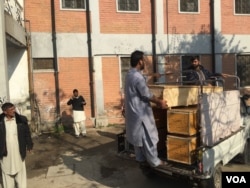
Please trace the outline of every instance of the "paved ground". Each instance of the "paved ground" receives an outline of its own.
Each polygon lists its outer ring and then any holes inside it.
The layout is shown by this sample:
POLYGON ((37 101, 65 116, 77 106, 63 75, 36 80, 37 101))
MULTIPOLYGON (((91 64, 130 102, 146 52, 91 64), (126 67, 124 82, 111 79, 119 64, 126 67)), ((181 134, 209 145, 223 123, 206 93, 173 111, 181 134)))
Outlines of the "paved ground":
MULTIPOLYGON (((117 134, 122 132, 124 128, 121 124, 118 126, 114 126, 102 128, 88 128, 88 137, 76 139, 70 131, 61 135, 51 134, 43 134, 33 138, 35 144, 33 152, 27 156, 26 161, 28 180, 28 188, 90 188, 145 188, 166 188, 192 188, 183 180, 173 180, 158 176, 151 178, 146 178, 138 167, 138 165, 134 160, 118 157, 117 152, 117 134)), ((250 172, 250 167, 240 165, 230 164, 226 167, 231 170, 243 169, 250 172)))
POLYGON ((183 187, 183 185, 188 188, 186 184, 160 177, 156 177, 153 179, 149 179, 144 176, 139 168, 137 163, 133 160, 125 159, 117 156, 117 135, 123 131, 124 125, 101 128, 88 128, 88 136, 85 138, 76 139, 71 133, 65 133, 60 136, 46 134, 38 137, 34 138, 35 145, 33 153, 27 157, 26 161, 28 177, 28 188, 42 188, 46 187, 61 188, 103 188, 107 187, 132 188, 149 188, 157 186, 157 187, 162 188, 168 185, 169 188, 183 187))

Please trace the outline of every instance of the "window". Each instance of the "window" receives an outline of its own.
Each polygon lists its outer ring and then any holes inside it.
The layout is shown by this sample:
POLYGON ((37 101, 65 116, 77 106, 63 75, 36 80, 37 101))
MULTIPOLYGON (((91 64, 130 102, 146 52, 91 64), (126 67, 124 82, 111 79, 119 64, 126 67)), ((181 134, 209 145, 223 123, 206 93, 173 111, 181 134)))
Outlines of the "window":
POLYGON ((250 76, 249 78, 250 72, 250 55, 239 55, 236 57, 237 61, 237 75, 240 79, 240 86, 242 87, 250 85, 250 76))
POLYGON ((121 57, 120 59, 121 75, 121 88, 123 88, 124 90, 125 84, 125 78, 127 73, 130 68, 130 57, 121 57))
POLYGON ((118 11, 134 11, 138 12, 139 10, 139 0, 117 0, 117 7, 118 11))
POLYGON ((33 70, 54 70, 53 58, 34 58, 33 61, 33 70))
POLYGON ((179 0, 179 8, 180 12, 184 12, 195 13, 199 12, 199 0, 179 0))
POLYGON ((186 56, 181 56, 181 71, 183 71, 180 76, 181 77, 177 79, 180 81, 184 81, 183 85, 184 84, 187 84, 184 82, 188 80, 186 78, 187 72, 185 72, 185 70, 188 70, 191 65, 191 58, 194 56, 190 55, 184 55, 186 56))
POLYGON ((62 9, 85 9, 85 0, 62 0, 61 3, 61 5, 62 9))
POLYGON ((250 14, 250 1, 248 0, 235 0, 235 14, 250 14))

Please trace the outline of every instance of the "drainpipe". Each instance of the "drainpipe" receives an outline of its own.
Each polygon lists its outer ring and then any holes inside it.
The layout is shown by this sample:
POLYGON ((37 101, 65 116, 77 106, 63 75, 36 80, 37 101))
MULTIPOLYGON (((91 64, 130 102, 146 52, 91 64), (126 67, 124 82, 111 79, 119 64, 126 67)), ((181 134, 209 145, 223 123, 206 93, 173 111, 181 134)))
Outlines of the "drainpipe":
POLYGON ((211 46, 212 62, 212 71, 215 72, 215 66, 216 62, 215 58, 216 60, 215 55, 215 30, 214 15, 214 0, 210 0, 210 21, 211 27, 210 25, 211 31, 210 30, 211 36, 211 46))
MULTIPOLYGON (((151 26, 152 30, 151 28, 152 34, 152 52, 153 72, 155 73, 157 70, 156 63, 157 65, 156 61, 157 63, 156 52, 156 33, 155 29, 156 31, 155 20, 155 0, 151 0, 151 26)), ((154 76, 154 81, 155 83, 156 79, 154 76)))
POLYGON ((28 24, 28 28, 29 28, 27 31, 26 25, 25 23, 26 36, 27 50, 28 64, 28 68, 29 86, 30 103, 31 109, 31 129, 36 132, 38 132, 39 127, 35 127, 35 115, 34 113, 35 109, 34 100, 35 102, 34 91, 33 73, 33 70, 31 58, 31 38, 30 31, 31 33, 30 26, 30 21, 28 20, 24 20, 24 22, 28 24))
POLYGON ((91 107, 91 117, 93 118, 95 117, 95 113, 94 96, 94 89, 93 72, 94 72, 93 67, 92 49, 91 32, 90 15, 89 0, 86 0, 86 17, 87 31, 87 35, 88 53, 89 71, 90 89, 91 107))
MULTIPOLYGON (((167 54, 169 54, 169 20, 168 5, 168 0, 166 2, 166 20, 167 24, 166 22, 166 27, 167 41, 167 54)), ((169 55, 168 58, 169 60, 169 55)))
POLYGON ((53 53, 53 62, 54 70, 55 82, 56 100, 56 127, 57 127, 60 120, 60 109, 59 92, 59 87, 58 70, 57 53, 56 33, 55 16, 55 11, 54 0, 51 0, 51 15, 52 31, 52 35, 53 53))

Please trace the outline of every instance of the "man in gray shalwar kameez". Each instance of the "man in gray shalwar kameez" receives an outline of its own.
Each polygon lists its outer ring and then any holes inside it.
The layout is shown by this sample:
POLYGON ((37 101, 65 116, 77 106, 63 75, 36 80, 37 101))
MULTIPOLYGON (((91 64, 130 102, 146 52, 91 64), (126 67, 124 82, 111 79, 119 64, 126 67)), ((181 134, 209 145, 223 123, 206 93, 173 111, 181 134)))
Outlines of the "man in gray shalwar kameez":
POLYGON ((126 137, 129 143, 133 145, 135 150, 136 160, 139 162, 147 162, 151 167, 156 167, 165 163, 158 158, 157 145, 159 139, 158 136, 158 131, 156 127, 152 109, 150 103, 151 102, 155 103, 161 108, 166 108, 167 106, 166 101, 158 99, 153 95, 150 92, 145 79, 141 72, 144 68, 145 64, 144 53, 140 51, 134 51, 131 55, 131 68, 128 72, 126 76, 125 85, 125 113, 126 133, 126 137))

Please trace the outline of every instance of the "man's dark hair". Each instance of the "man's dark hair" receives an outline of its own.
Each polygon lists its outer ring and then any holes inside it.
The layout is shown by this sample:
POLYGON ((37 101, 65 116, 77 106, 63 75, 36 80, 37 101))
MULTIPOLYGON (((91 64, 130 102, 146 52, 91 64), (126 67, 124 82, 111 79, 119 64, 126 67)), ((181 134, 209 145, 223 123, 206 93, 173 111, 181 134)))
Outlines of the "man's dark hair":
POLYGON ((135 51, 131 54, 130 63, 131 67, 136 67, 137 63, 138 65, 139 60, 143 60, 144 53, 141 51, 137 50, 135 51))
POLYGON ((196 58, 199 62, 200 58, 198 55, 193 55, 195 56, 192 56, 190 60, 191 60, 191 64, 196 58))
POLYGON ((1 107, 2 111, 5 111, 10 108, 14 106, 15 105, 9 102, 4 103, 1 107))
POLYGON ((75 89, 74 88, 73 93, 78 92, 78 91, 79 90, 75 89))

